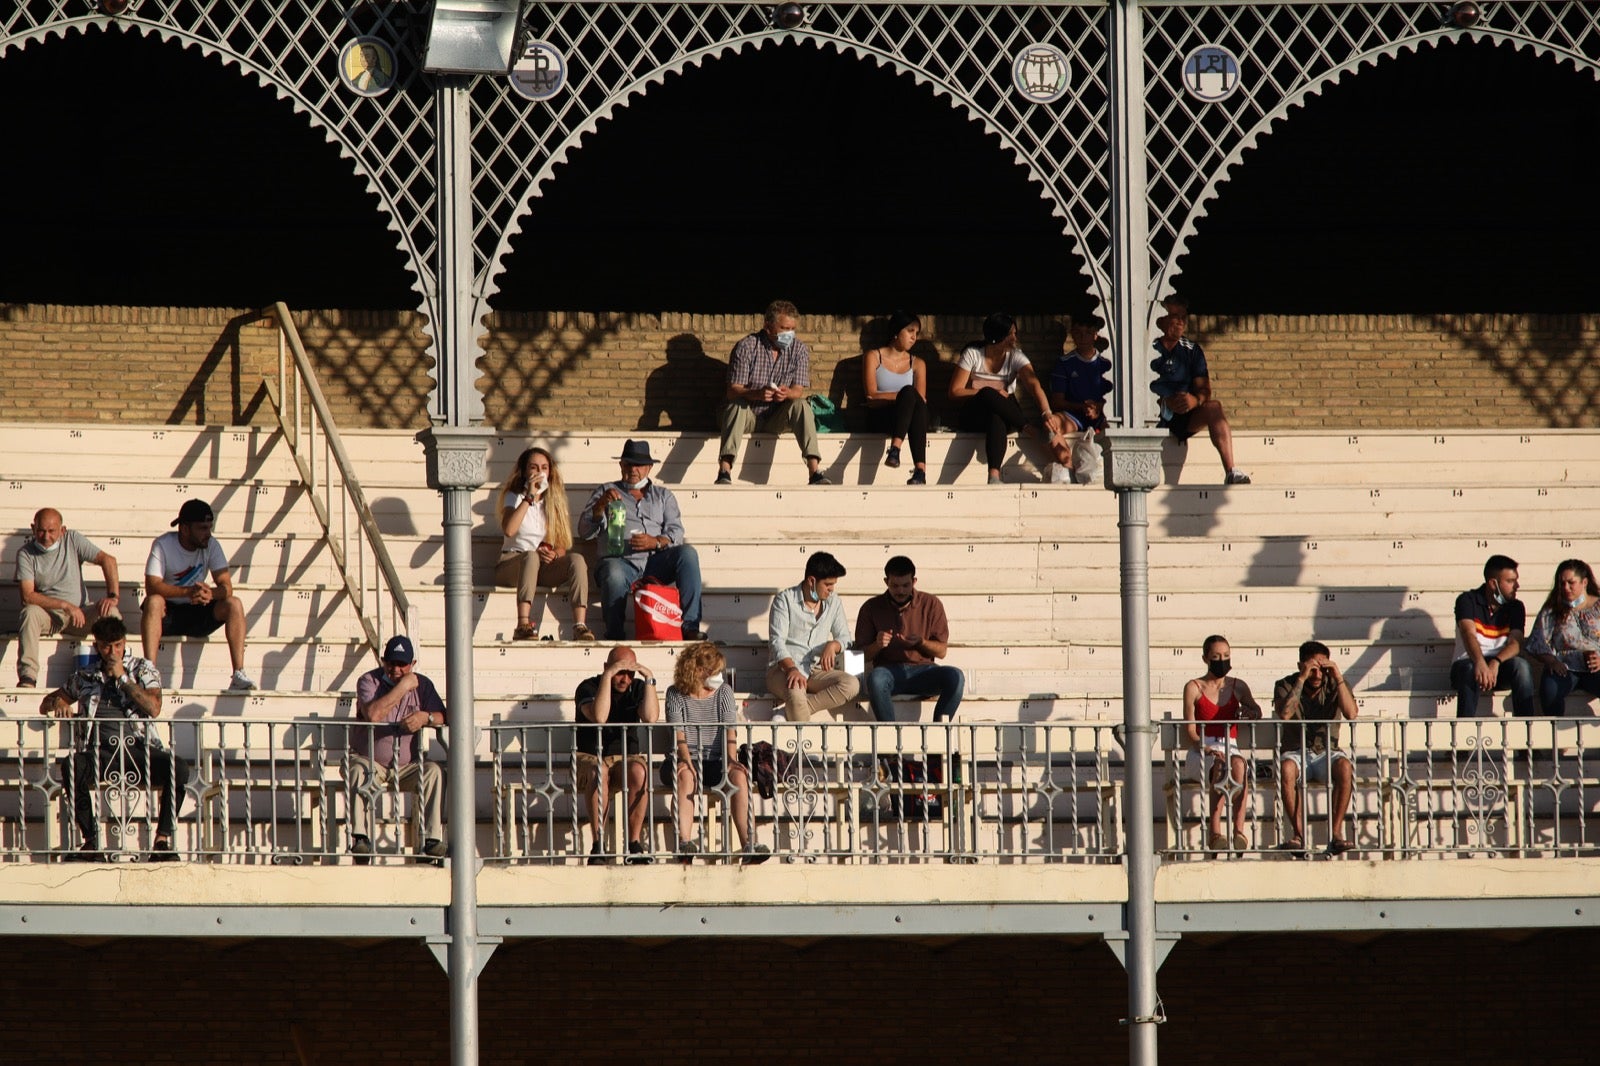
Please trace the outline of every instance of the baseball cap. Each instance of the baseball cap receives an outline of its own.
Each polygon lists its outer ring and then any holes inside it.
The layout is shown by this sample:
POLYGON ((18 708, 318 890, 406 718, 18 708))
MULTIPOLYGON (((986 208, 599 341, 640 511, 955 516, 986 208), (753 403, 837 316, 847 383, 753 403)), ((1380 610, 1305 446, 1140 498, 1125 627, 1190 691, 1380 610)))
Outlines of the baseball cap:
POLYGON ((210 505, 202 500, 192 499, 185 502, 181 507, 178 516, 170 525, 175 527, 181 524, 188 524, 214 521, 214 513, 210 505))
POLYGON ((411 641, 406 636, 398 635, 391 638, 387 643, 382 657, 384 661, 403 665, 412 663, 414 659, 414 651, 411 641))

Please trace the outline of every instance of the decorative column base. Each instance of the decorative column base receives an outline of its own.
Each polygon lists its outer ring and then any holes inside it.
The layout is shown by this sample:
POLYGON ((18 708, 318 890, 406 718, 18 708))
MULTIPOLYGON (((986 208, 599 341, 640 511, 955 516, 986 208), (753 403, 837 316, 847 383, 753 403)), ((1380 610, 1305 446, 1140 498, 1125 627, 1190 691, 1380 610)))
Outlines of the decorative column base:
POLYGON ((1162 478, 1162 447, 1171 434, 1161 429, 1129 428, 1112 427, 1105 432, 1105 460, 1103 464, 1105 487, 1113 491, 1149 491, 1159 486, 1162 478))

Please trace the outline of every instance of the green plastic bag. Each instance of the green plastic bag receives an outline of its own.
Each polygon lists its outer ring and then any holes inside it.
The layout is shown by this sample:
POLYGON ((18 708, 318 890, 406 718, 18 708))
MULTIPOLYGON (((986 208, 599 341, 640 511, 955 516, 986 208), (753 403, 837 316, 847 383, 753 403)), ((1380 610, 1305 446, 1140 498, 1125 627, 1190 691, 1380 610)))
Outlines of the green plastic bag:
POLYGON ((844 414, 830 398, 813 394, 808 398, 813 411, 816 428, 819 433, 842 433, 846 431, 844 414))

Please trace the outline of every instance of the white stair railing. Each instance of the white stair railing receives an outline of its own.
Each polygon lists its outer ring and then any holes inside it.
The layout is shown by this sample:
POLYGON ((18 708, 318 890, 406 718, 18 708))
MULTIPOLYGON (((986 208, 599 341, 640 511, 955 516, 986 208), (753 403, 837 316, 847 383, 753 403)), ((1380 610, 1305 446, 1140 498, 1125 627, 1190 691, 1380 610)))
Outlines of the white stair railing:
POLYGON ((278 378, 264 383, 302 481, 371 649, 379 655, 388 636, 403 633, 415 639, 416 617, 346 451, 288 307, 279 300, 261 314, 274 320, 278 329, 278 378))

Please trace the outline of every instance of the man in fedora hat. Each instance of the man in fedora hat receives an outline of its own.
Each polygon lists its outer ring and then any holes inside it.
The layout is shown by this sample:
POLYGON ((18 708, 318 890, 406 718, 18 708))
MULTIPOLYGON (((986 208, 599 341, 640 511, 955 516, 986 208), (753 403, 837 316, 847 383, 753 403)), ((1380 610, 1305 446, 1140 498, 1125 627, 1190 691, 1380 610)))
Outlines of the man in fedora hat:
POLYGON ((244 670, 245 618, 242 604, 233 592, 228 560, 220 545, 212 538, 214 512, 204 500, 186 500, 172 524, 177 529, 154 539, 146 568, 141 630, 144 657, 154 663, 163 635, 204 637, 223 627, 233 668, 229 690, 251 690, 257 686, 244 670), (216 584, 206 584, 207 574, 216 584))
POLYGON ((779 300, 767 305, 763 328, 740 340, 731 351, 724 405, 719 412, 720 429, 718 486, 732 484, 732 468, 744 435, 753 429, 762 432, 792 431, 799 445, 813 486, 830 484, 820 469, 820 452, 814 414, 807 397, 810 387, 809 348, 797 338, 798 312, 793 302, 779 300))
POLYGON ((680 509, 673 493, 652 480, 649 473, 655 462, 647 441, 628 439, 619 458, 621 479, 596 488, 579 518, 578 536, 597 541, 599 558, 596 575, 601 595, 607 641, 624 640, 626 606, 630 589, 643 575, 677 586, 683 615, 683 637, 687 640, 701 640, 701 578, 697 551, 685 541, 680 509), (607 535, 607 509, 612 501, 621 501, 625 517, 620 550, 614 550, 607 535))

